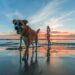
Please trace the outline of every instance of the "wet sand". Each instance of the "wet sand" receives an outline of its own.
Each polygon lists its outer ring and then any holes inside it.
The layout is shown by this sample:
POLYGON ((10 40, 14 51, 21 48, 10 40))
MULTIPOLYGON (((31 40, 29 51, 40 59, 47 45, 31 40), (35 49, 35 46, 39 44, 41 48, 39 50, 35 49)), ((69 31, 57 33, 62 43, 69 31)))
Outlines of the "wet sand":
MULTIPOLYGON (((21 62, 23 63, 20 63, 19 52, 18 50, 4 50, 4 48, 0 48, 0 75, 75 75, 75 58, 74 49, 71 51, 70 49, 69 52, 65 52, 68 50, 64 50, 62 49, 61 51, 57 50, 61 48, 57 47, 56 51, 52 51, 50 55, 50 59, 51 60, 47 61, 46 50, 43 48, 39 48, 38 51, 38 55, 36 60, 35 55, 32 62, 31 61, 31 48, 30 51, 30 55, 28 63, 23 61, 21 62), (73 55, 72 53, 73 51, 73 55)), ((65 49, 67 49, 66 47, 65 49)))

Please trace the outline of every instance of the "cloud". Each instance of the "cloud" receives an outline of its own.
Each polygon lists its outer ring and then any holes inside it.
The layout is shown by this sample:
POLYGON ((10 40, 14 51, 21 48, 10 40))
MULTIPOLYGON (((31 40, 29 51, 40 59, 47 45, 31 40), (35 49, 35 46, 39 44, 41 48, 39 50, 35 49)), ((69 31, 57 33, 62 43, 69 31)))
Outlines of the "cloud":
POLYGON ((52 30, 55 30, 62 29, 60 28, 64 26, 64 22, 73 20, 69 17, 73 16, 71 15, 75 13, 75 10, 71 10, 73 11, 70 11, 64 14, 59 17, 53 17, 44 22, 45 25, 43 26, 41 26, 41 30, 46 31, 46 27, 49 25, 52 30))
MULTIPOLYGON (((64 28, 64 22, 72 20, 70 17, 70 15, 71 17, 74 12, 75 14, 75 10, 70 11, 68 10, 69 11, 64 11, 62 10, 62 14, 59 9, 62 9, 62 8, 61 4, 62 6, 64 2, 69 0, 52 0, 52 1, 48 3, 45 7, 41 8, 33 15, 28 17, 29 23, 29 24, 34 25, 36 25, 40 23, 42 24, 39 26, 41 29, 41 30, 45 31, 47 25, 49 25, 53 31, 54 30, 61 29, 63 26, 64 28), (58 15, 56 14, 59 13, 58 15), (58 16, 55 16, 56 15, 58 16)), ((25 18, 22 13, 17 10, 11 13, 6 14, 6 17, 11 20, 15 18, 20 19, 24 19, 25 18)))
POLYGON ((0 35, 9 35, 16 34, 16 31, 15 31, 11 29, 6 29, 6 27, 4 25, 0 24, 0 35))
POLYGON ((0 35, 11 35, 16 34, 16 32, 10 29, 9 29, 6 31, 0 32, 0 35))
POLYGON ((60 7, 59 6, 65 2, 65 0, 61 1, 62 0, 52 0, 52 1, 48 3, 45 7, 37 11, 37 13, 31 17, 29 17, 30 23, 31 24, 35 25, 41 23, 42 23, 42 26, 40 26, 41 30, 44 30, 44 32, 46 28, 44 28, 48 25, 53 29, 58 28, 63 26, 63 25, 59 20, 58 21, 56 17, 55 17, 51 15, 55 15, 58 11, 58 10, 60 7))
POLYGON ((58 20, 57 22, 56 18, 51 18, 51 19, 43 23, 45 24, 42 26, 40 26, 41 31, 47 32, 46 31, 46 27, 48 26, 52 29, 50 30, 54 30, 54 31, 58 29, 59 28, 63 27, 63 23, 60 23, 62 22, 58 20))
POLYGON ((56 19, 57 21, 60 20, 64 21, 67 20, 72 20, 66 17, 70 17, 74 12, 75 14, 75 10, 73 10, 68 12, 67 12, 61 16, 56 19), (65 20, 65 18, 66 18, 66 19, 65 20))
POLYGON ((6 17, 10 20, 15 19, 13 18, 18 19, 24 19, 24 17, 21 13, 21 11, 20 13, 17 9, 16 11, 9 13, 5 14, 6 17))
POLYGON ((34 15, 31 17, 29 17, 29 18, 31 22, 29 23, 34 24, 35 24, 39 22, 44 20, 45 19, 49 16, 51 16, 51 14, 55 13, 58 8, 59 4, 60 6, 62 2, 63 3, 64 0, 63 1, 57 0, 51 0, 53 1, 49 3, 42 9, 38 10, 38 12, 34 15))
POLYGON ((41 30, 45 31, 46 30, 46 26, 48 26, 48 24, 51 28, 53 30, 62 29, 60 28, 64 27, 64 22, 68 21, 66 22, 73 20, 69 17, 73 16, 71 15, 75 13, 75 10, 69 11, 62 11, 62 13, 59 12, 61 11, 57 9, 62 9, 61 6, 61 4, 62 6, 64 2, 68 0, 52 0, 52 2, 48 3, 45 7, 37 11, 37 13, 31 17, 29 17, 30 21, 30 23, 35 25, 41 23, 42 23, 40 26, 41 30), (56 16, 55 16, 58 12, 60 15, 56 16))
POLYGON ((75 13, 75 10, 71 10, 73 11, 66 12, 66 13, 61 15, 61 16, 55 18, 51 18, 50 21, 53 25, 54 24, 57 22, 59 22, 59 23, 64 21, 71 20, 72 20, 72 19, 68 17, 72 16, 73 13, 75 13))

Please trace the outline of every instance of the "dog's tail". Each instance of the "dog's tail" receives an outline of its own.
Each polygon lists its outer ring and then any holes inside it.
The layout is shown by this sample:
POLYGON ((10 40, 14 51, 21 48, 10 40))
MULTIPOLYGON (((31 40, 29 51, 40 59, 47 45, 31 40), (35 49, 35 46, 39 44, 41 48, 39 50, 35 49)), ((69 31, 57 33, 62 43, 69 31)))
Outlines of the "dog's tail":
POLYGON ((40 30, 39 28, 36 32, 38 34, 40 30))

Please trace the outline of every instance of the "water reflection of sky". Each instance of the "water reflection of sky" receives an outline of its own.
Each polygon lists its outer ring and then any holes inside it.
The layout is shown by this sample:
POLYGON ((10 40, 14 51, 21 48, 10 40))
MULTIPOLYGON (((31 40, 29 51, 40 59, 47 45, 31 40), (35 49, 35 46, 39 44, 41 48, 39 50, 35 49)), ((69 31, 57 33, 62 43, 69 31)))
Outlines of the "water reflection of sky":
MULTIPOLYGON (((65 54, 61 55, 60 56, 61 53, 52 52, 50 57, 50 61, 47 65, 46 58, 46 53, 45 49, 43 53, 43 51, 40 47, 40 50, 38 50, 38 65, 37 65, 33 68, 35 68, 35 70, 32 68, 35 72, 33 75, 36 73, 39 74, 43 73, 42 74, 42 75, 47 74, 45 75, 50 75, 51 72, 52 74, 53 75, 70 75, 75 72, 74 69, 75 69, 74 64, 75 66, 75 62, 74 58, 75 60, 75 55, 73 54, 67 54, 67 53, 64 55, 65 54), (69 70, 69 74, 68 72, 69 70)), ((0 52, 0 74, 3 75, 7 74, 8 75, 18 75, 19 73, 19 64, 20 66, 19 61, 19 52, 14 50, 15 51, 6 50, 2 52, 0 52)), ((24 66, 22 69, 23 72, 24 68, 24 66)), ((30 68, 33 67, 32 65, 30 68)), ((30 51, 31 53, 31 48, 30 51)), ((20 74, 23 75, 25 74, 20 74)))
MULTIPOLYGON (((48 63, 46 62, 47 56, 46 58, 47 54, 47 45, 42 47, 38 47, 38 64, 35 70, 37 71, 33 74, 37 73, 38 74, 45 75, 43 74, 47 75, 51 75, 49 74, 52 73, 52 75, 73 75, 73 74, 75 75, 75 70, 74 72, 75 66, 74 68, 75 62, 75 47, 66 46, 62 45, 64 46, 61 46, 61 44, 59 45, 51 45, 50 52, 50 62, 48 63)), ((16 40, 10 40, 12 41, 4 40, 6 41, 2 40, 4 41, 0 41, 0 44, 5 44, 4 46, 0 46, 0 74, 3 75, 18 75, 19 73, 19 64, 20 66, 19 61, 19 51, 17 50, 7 50, 5 49, 12 47, 10 48, 19 47, 19 42, 18 40, 14 41, 16 40), (8 46, 5 46, 6 45, 8 46)), ((32 53, 32 49, 31 47, 29 51, 30 56, 31 58, 32 53)), ((23 48, 22 55, 24 51, 24 50, 23 48)), ((21 65, 24 66, 24 65, 25 64, 21 65)), ((24 69, 23 67, 22 70, 24 69)))
MULTIPOLYGON (((51 45, 51 53, 54 53, 57 54, 57 53, 61 55, 61 54, 67 54, 71 52, 71 54, 74 54, 75 51, 74 50, 75 50, 75 43, 74 44, 72 44, 73 42, 69 44, 67 43, 65 44, 65 43, 59 43, 60 42, 52 43, 52 45, 51 45)), ((5 51, 5 49, 10 48, 11 49, 13 48, 13 50, 16 50, 16 49, 14 49, 14 48, 18 48, 19 47, 19 43, 20 41, 19 40, 0 40, 0 52, 3 52, 3 51, 8 53, 8 51, 5 51)), ((46 53, 47 50, 47 41, 44 41, 42 42, 40 41, 40 43, 38 44, 39 47, 38 47, 38 52, 42 53, 43 52, 43 53, 46 53), (42 46, 41 48, 40 46, 42 46)), ((70 41, 73 41, 73 40, 69 40, 68 42, 70 41)), ((24 46, 24 43, 22 44, 24 46)), ((75 40, 74 40, 75 41, 75 40)), ((31 48, 30 49, 31 49, 31 48)))

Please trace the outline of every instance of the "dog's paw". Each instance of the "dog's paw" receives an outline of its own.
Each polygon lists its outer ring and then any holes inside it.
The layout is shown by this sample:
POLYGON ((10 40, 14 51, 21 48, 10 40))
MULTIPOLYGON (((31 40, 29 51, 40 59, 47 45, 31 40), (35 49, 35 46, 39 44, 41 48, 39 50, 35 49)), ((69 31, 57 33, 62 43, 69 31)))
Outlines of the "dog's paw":
POLYGON ((22 59, 24 62, 26 59, 25 55, 22 59))

